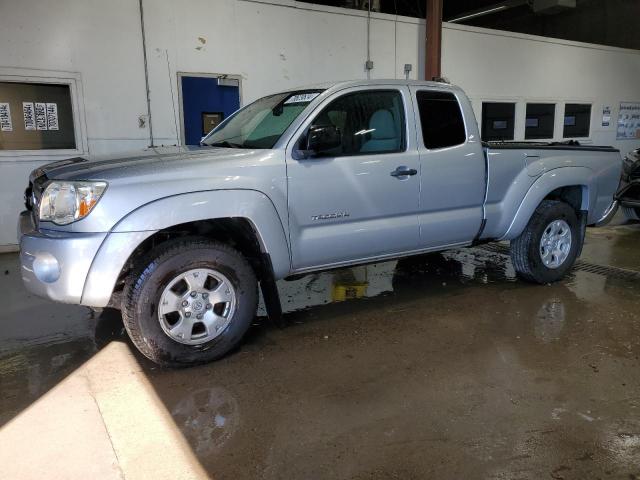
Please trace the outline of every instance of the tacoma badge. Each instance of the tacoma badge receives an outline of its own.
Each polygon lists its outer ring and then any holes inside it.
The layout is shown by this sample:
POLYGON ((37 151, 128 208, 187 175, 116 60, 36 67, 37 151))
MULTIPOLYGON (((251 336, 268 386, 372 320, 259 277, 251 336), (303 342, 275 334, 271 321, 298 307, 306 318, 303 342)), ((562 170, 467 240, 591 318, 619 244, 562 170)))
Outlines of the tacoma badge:
POLYGON ((310 218, 315 221, 318 220, 335 219, 348 217, 351 215, 347 212, 335 212, 337 213, 326 214, 314 215, 310 218))

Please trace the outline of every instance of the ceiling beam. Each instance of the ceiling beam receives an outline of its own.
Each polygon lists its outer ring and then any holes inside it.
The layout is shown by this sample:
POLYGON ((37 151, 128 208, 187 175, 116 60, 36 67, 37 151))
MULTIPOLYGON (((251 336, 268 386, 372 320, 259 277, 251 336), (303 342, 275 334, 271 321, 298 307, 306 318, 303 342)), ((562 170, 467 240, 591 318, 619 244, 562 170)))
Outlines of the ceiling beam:
POLYGON ((524 5, 530 3, 526 0, 507 0, 502 2, 487 6, 482 8, 464 12, 455 16, 454 18, 446 20, 447 22, 454 23, 466 21, 479 17, 496 13, 524 5))

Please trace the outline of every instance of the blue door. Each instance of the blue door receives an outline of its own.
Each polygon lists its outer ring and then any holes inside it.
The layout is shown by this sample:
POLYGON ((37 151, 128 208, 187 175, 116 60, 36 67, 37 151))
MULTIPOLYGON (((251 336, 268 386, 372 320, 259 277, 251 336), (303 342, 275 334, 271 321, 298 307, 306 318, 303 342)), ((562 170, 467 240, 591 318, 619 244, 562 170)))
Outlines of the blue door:
POLYGON ((238 109, 240 105, 239 86, 218 85, 218 79, 210 77, 182 76, 182 95, 185 144, 190 145, 199 145, 201 138, 209 132, 211 128, 238 109))

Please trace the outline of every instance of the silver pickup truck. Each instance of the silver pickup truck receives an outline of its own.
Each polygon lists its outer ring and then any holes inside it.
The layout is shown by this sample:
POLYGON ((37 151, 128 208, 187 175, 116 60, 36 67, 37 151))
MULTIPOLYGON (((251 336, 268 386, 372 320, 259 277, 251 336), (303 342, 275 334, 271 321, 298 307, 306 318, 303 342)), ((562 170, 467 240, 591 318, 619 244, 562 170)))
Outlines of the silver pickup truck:
POLYGON ((133 342, 147 358, 164 365, 186 365, 218 359, 240 342, 256 313, 260 285, 269 317, 278 318, 281 312, 275 280, 303 273, 466 246, 497 240, 510 240, 514 267, 521 278, 541 284, 561 279, 581 252, 586 226, 600 223, 616 208, 613 199, 620 176, 622 160, 615 148, 569 144, 521 143, 482 144, 469 100, 459 88, 443 83, 390 80, 345 82, 292 90, 261 98, 232 114, 195 147, 158 148, 121 156, 78 158, 53 163, 32 172, 25 197, 27 207, 19 222, 23 282, 31 292, 57 301, 96 307, 120 307, 124 324, 133 342))

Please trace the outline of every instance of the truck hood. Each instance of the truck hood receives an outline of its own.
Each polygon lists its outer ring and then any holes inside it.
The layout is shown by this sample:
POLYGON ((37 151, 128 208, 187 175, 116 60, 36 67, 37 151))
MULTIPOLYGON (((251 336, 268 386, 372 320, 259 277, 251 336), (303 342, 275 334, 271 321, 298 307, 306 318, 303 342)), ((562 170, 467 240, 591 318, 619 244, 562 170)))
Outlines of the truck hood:
MULTIPOLYGON (((108 185, 103 195, 90 215, 83 219, 65 226, 47 225, 49 229, 83 232, 107 232, 119 221, 131 212, 142 206, 159 199, 194 192, 221 190, 252 190, 283 201, 286 197, 286 170, 283 150, 222 148, 216 147, 164 147, 115 156, 96 156, 85 158, 74 158, 46 165, 32 173, 32 177, 39 177, 44 173, 49 180, 86 181, 105 181, 108 185)), ((281 208, 286 208, 283 202, 281 208)))
POLYGON ((215 166, 224 164, 231 161, 236 162, 264 154, 265 150, 256 150, 210 147, 186 146, 168 147, 148 148, 142 151, 131 152, 115 155, 96 155, 72 158, 48 164, 34 172, 34 177, 44 173, 50 180, 103 180, 108 182, 112 181, 137 179, 142 181, 152 179, 161 180, 169 176, 175 178, 183 173, 190 177, 194 170, 198 171, 206 163, 213 168, 206 170, 215 176, 215 166))

